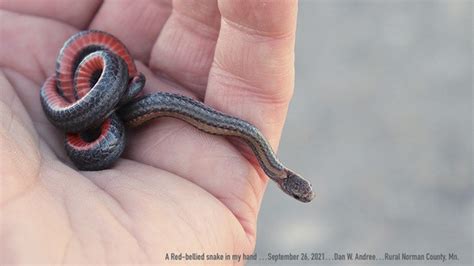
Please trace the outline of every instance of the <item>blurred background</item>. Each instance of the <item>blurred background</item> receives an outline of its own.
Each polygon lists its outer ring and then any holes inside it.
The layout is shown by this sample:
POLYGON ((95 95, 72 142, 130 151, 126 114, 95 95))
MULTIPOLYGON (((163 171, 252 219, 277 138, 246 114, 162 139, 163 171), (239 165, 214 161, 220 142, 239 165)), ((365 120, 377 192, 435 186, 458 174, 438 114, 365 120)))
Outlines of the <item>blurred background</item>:
MULTIPOLYGON (((450 1, 322 1, 300 0, 296 49, 296 88, 279 149, 279 156, 285 164, 311 180, 318 196, 312 203, 302 204, 285 196, 271 182, 265 195, 258 223, 257 253, 259 257, 266 257, 268 253, 326 252, 326 257, 333 258, 333 253, 364 252, 383 257, 385 252, 399 253, 457 253, 461 264, 472 265, 473 235, 472 100, 472 71, 473 1, 454 0, 450 1)), ((294 265, 298 262, 281 261, 279 265, 294 265)), ((317 263, 338 265, 335 261, 317 263)), ((406 264, 402 262, 395 262, 391 265, 406 264)))

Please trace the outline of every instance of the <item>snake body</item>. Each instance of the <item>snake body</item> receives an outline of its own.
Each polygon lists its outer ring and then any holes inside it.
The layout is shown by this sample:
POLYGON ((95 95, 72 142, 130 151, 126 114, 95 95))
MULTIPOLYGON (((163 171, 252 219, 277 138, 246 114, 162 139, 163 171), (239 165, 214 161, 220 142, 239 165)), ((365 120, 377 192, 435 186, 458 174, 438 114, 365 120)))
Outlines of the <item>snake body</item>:
POLYGON ((124 45, 116 37, 104 32, 89 29, 74 35, 65 43, 58 56, 55 76, 48 78, 41 89, 40 97, 44 112, 52 124, 66 132, 66 150, 73 163, 81 170, 101 170, 111 167, 124 150, 126 141, 124 124, 129 127, 137 127, 150 120, 161 117, 173 117, 186 122, 204 132, 216 135, 238 137, 249 145, 265 174, 278 184, 282 191, 303 202, 309 202, 315 197, 309 182, 283 165, 278 159, 267 140, 255 126, 245 121, 218 111, 198 101, 182 95, 160 92, 138 96, 145 83, 145 76, 138 72, 131 56, 124 45))

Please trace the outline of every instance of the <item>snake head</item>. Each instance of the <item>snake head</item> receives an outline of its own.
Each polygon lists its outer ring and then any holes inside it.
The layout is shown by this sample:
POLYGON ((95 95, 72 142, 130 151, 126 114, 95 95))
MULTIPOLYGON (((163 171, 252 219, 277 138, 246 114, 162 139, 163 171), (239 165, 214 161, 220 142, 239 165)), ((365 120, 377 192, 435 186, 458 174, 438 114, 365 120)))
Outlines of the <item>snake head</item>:
POLYGON ((311 184, 306 180, 299 175, 289 170, 286 170, 287 174, 287 178, 283 179, 280 186, 284 192, 298 200, 302 202, 309 202, 313 200, 316 194, 313 192, 311 184))

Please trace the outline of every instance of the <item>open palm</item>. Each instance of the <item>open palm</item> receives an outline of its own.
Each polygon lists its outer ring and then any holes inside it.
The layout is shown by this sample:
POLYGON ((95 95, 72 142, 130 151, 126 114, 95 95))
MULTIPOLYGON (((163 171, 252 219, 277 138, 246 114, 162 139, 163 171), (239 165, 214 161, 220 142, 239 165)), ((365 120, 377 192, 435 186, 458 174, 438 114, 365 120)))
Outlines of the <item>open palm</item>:
POLYGON ((46 77, 53 74, 57 53, 66 39, 78 31, 89 28, 107 31, 122 40, 129 49, 139 69, 147 78, 145 93, 156 91, 171 91, 199 99, 219 110, 249 121, 256 125, 276 148, 293 88, 293 55, 296 12, 296 1, 255 2, 251 1, 152 0, 82 1, 14 1, 0 0, 0 90, 0 146, 1 150, 0 263, 156 263, 164 261, 166 253, 186 252, 231 254, 252 253, 255 245, 256 220, 267 179, 252 159, 248 159, 225 138, 207 135, 181 121, 165 118, 156 120, 140 128, 129 131, 125 155, 109 170, 90 172, 77 171, 67 159, 63 146, 63 134, 49 123, 42 111, 39 99, 39 89, 46 77))

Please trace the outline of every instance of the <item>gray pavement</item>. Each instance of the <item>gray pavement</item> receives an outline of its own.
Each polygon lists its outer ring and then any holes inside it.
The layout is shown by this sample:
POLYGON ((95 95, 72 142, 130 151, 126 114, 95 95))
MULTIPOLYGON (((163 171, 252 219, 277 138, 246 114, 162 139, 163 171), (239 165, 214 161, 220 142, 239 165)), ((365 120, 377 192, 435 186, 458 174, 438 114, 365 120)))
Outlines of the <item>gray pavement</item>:
MULTIPOLYGON (((446 1, 321 1, 301 0, 299 7, 296 58, 296 88, 279 149, 279 156, 284 163, 312 181, 318 196, 311 204, 303 204, 286 197, 271 182, 265 196, 258 223, 257 253, 260 258, 266 258, 269 252, 275 254, 325 252, 326 258, 333 259, 335 253, 357 252, 374 254, 381 259, 385 253, 435 254, 444 253, 456 253, 460 264, 472 265, 473 224, 472 111, 472 35, 473 2, 460 0, 446 1)), ((348 265, 348 261, 337 262, 329 261, 307 262, 322 265, 348 265)), ((439 261, 415 261, 412 265, 440 265, 439 261)), ((298 265, 302 261, 280 261, 277 265, 298 265)), ((383 265, 404 265, 404 261, 394 261, 383 265)), ((266 260, 254 264, 275 265, 266 260)))

